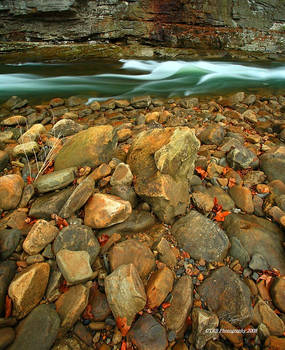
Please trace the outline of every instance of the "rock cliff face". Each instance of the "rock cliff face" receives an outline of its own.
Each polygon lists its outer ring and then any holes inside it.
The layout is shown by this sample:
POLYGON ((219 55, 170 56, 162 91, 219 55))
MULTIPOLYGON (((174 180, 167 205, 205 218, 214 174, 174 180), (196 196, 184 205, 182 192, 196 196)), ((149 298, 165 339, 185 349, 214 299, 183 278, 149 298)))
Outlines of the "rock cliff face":
POLYGON ((82 43, 87 42, 95 44, 109 43, 121 45, 128 44, 136 44, 157 47, 183 48, 211 50, 238 50, 252 52, 279 54, 285 52, 285 0, 126 0, 49 0, 0 0, 0 42, 4 43, 17 41, 28 42, 49 42, 56 43, 71 42, 82 43))

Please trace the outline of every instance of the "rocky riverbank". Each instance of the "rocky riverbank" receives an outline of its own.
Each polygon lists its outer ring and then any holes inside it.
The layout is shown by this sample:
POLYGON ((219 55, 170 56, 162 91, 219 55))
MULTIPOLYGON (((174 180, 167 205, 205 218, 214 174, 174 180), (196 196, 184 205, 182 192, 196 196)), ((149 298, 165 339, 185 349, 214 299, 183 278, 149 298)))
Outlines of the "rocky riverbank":
POLYGON ((214 98, 184 98, 163 100, 146 96, 125 100, 108 100, 87 105, 85 99, 74 96, 66 99, 57 98, 37 106, 13 96, 1 106, 0 113, 0 253, 0 349, 19 350, 152 349, 156 350, 217 349, 284 349, 285 345, 285 269, 284 246, 285 210, 285 96, 248 95, 240 91, 234 95, 214 98))

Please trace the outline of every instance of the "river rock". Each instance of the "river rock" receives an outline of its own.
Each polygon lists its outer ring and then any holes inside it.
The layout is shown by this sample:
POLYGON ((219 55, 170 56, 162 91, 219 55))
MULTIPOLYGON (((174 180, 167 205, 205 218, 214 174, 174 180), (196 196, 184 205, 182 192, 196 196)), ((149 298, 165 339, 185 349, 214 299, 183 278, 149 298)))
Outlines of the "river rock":
POLYGON ((29 212, 29 215, 36 218, 50 219, 51 215, 51 214, 55 214, 59 215, 59 213, 62 208, 72 193, 74 189, 74 187, 69 187, 69 188, 59 191, 61 192, 50 193, 42 196, 36 199, 34 203, 33 203, 29 212))
POLYGON ((60 318, 55 310, 52 305, 41 304, 37 307, 23 320, 22 320, 17 328, 16 334, 16 338, 14 342, 7 350, 49 350, 55 341, 59 329, 60 323, 60 318))
POLYGON ((13 154, 15 157, 24 156, 28 156, 36 154, 39 150, 39 145, 34 141, 30 141, 32 142, 28 142, 15 146, 13 150, 13 154))
POLYGON ((218 224, 208 219, 203 215, 192 209, 191 212, 184 217, 178 219, 172 227, 172 233, 177 240, 178 244, 194 258, 197 259, 204 259, 208 261, 222 261, 225 256, 226 256, 230 246, 229 239, 225 233, 218 225, 218 224))
POLYGON ((40 193, 44 193, 61 189, 67 186, 73 182, 75 178, 75 173, 77 169, 75 168, 68 168, 61 170, 57 171, 47 174, 39 176, 37 180, 35 181, 34 186, 37 190, 40 193))
POLYGON ((6 131, 0 132, 0 141, 1 143, 5 143, 13 138, 14 135, 12 131, 8 130, 6 131))
POLYGON ((59 232, 59 230, 55 226, 48 222, 44 220, 38 220, 32 227, 23 243, 23 248, 29 255, 33 255, 38 253, 44 249, 47 245, 53 241, 59 232))
POLYGON ((6 119, 4 119, 1 123, 1 125, 6 126, 13 126, 22 125, 26 125, 27 121, 27 118, 23 116, 19 115, 15 115, 10 117, 6 119))
POLYGON ((0 150, 0 171, 1 171, 8 165, 9 161, 9 157, 7 152, 0 150))
POLYGON ((48 263, 41 263, 37 264, 34 264, 27 268, 16 276, 11 283, 8 290, 9 297, 13 300, 13 315, 20 319, 26 316, 41 300, 44 295, 47 285, 49 277, 50 267, 48 263))
POLYGON ((284 335, 285 327, 284 322, 278 316, 263 300, 259 300, 254 307, 253 312, 253 319, 252 321, 253 325, 257 326, 262 323, 266 325, 266 326, 270 332, 271 335, 280 336, 284 335))
POLYGON ((252 214, 254 211, 254 205, 253 203, 251 191, 247 187, 241 186, 234 186, 230 188, 229 192, 237 207, 249 214, 252 214))
POLYGON ((191 315, 192 323, 192 329, 191 340, 195 345, 196 349, 202 349, 209 340, 217 337, 217 333, 209 331, 211 330, 215 330, 219 324, 219 320, 216 314, 196 307, 194 307, 191 315))
POLYGON ((70 287, 68 291, 62 294, 55 303, 57 311, 60 317, 61 321, 61 327, 63 332, 69 329, 73 326, 80 316, 86 307, 88 302, 89 289, 83 285, 80 284, 75 286, 70 287))
POLYGON ((132 323, 136 314, 143 309, 146 303, 146 296, 143 284, 139 275, 134 265, 132 263, 127 265, 122 265, 118 267, 109 275, 105 279, 105 291, 109 305, 115 318, 126 318, 126 323, 129 327, 132 323))
POLYGON ((231 245, 230 252, 229 250, 229 255, 239 260, 240 264, 245 268, 246 268, 250 260, 250 257, 247 251, 243 246, 240 241, 237 237, 231 237, 230 241, 231 245))
POLYGON ((137 196, 133 188, 127 185, 115 185, 117 186, 112 186, 111 190, 111 194, 119 197, 122 199, 131 203, 133 209, 137 204, 137 196))
POLYGON ((281 312, 285 313, 285 277, 278 277, 280 278, 276 278, 272 285, 271 284, 270 293, 274 304, 281 312))
POLYGON ((172 294, 171 306, 167 308, 164 313, 165 321, 167 328, 174 331, 177 335, 183 329, 188 315, 192 307, 193 301, 193 284, 192 279, 189 275, 185 275, 180 278, 175 285, 172 294))
POLYGON ((224 129, 222 126, 218 125, 215 125, 207 127, 199 134, 199 138, 202 143, 207 144, 211 144, 220 145, 222 142, 224 138, 225 134, 224 129))
POLYGON ((222 334, 224 338, 225 338, 236 348, 241 348, 243 345, 243 334, 235 327, 230 323, 224 320, 221 320, 219 325, 220 329, 225 330, 222 334))
POLYGON ((117 186, 126 185, 128 186, 132 184, 133 176, 131 171, 129 165, 123 163, 119 163, 115 169, 115 170, 110 180, 111 187, 112 186, 117 186))
POLYGON ((15 337, 15 333, 14 329, 9 327, 5 327, 0 329, 0 350, 2 350, 7 349, 8 345, 9 345, 14 341, 15 337))
POLYGON ((168 344, 166 332, 164 328, 160 323, 156 321, 154 317, 148 314, 143 314, 136 322, 130 331, 128 335, 133 344, 137 347, 138 350, 146 350, 150 349, 155 350, 165 350, 168 344))
POLYGON ((163 236, 160 241, 158 243, 156 247, 157 252, 158 250, 159 256, 159 260, 168 266, 168 267, 173 268, 176 264, 177 260, 174 252, 171 248, 170 244, 163 236))
POLYGON ((147 303, 148 307, 152 309, 158 307, 164 300, 168 294, 172 289, 174 280, 174 276, 172 271, 166 266, 152 274, 147 284, 146 291, 147 299, 147 303))
POLYGON ((111 310, 108 303, 106 295, 102 293, 97 289, 99 288, 91 288, 90 291, 88 304, 92 305, 91 306, 91 312, 93 316, 92 320, 96 322, 101 321, 105 321, 105 320, 111 312, 111 310))
POLYGON ((85 211, 84 224, 93 228, 102 228, 111 226, 124 221, 129 217, 132 211, 132 208, 130 203, 126 201, 122 200, 118 197, 110 195, 97 193, 92 196, 88 201, 85 207, 85 211))
POLYGON ((138 241, 134 239, 128 239, 113 246, 109 254, 110 267, 113 271, 118 267, 125 264, 133 264, 142 279, 145 280, 148 276, 150 272, 154 269, 155 265, 155 258, 151 250, 146 246, 138 241))
POLYGON ((233 237, 237 237, 250 256, 252 256, 256 253, 261 254, 266 260, 271 268, 276 268, 280 270, 281 274, 285 273, 285 264, 284 253, 282 243, 284 238, 282 232, 277 225, 265 219, 251 215, 231 214, 226 217, 224 223, 224 227, 230 239, 233 237))
POLYGON ((75 284, 82 283, 88 281, 91 277, 93 273, 90 264, 90 257, 87 251, 73 251, 65 249, 61 249, 56 255, 56 260, 59 268, 64 277, 68 284, 75 284))
POLYGON ((138 108, 144 108, 148 107, 151 103, 151 97, 149 96, 136 96, 132 97, 130 102, 133 107, 138 108))
POLYGON ((22 197, 19 204, 19 208, 23 208, 27 207, 30 200, 34 194, 34 188, 33 184, 27 184, 24 188, 23 190, 22 197))
POLYGON ((129 233, 142 232, 150 228, 155 224, 156 220, 155 221, 155 216, 148 212, 144 211, 142 211, 134 210, 127 220, 119 224, 113 226, 109 228, 101 230, 100 233, 105 234, 110 236, 114 233, 126 234, 129 233))
POLYGON ((154 213, 163 221, 167 223, 172 223, 175 216, 184 214, 189 203, 188 180, 192 175, 194 168, 194 164, 199 146, 199 142, 192 130, 186 127, 179 127, 175 128, 153 129, 142 132, 136 136, 129 151, 127 162, 130 166, 132 173, 136 176, 136 180, 134 184, 136 193, 152 206, 154 213))
POLYGON ((89 128, 78 133, 66 142, 55 158, 55 170, 59 170, 75 166, 77 167, 84 166, 96 167, 102 163, 110 161, 112 157, 117 144, 117 137, 115 131, 112 126, 108 125, 98 126, 89 128))
POLYGON ((100 250, 100 246, 97 239, 94 234, 91 228, 83 225, 69 225, 61 230, 55 240, 53 244, 53 250, 56 255, 61 249, 67 249, 73 251, 87 251, 90 257, 90 262, 92 266, 100 250))
POLYGON ((46 132, 44 125, 40 124, 34 124, 31 128, 26 131, 18 140, 19 143, 26 143, 31 142, 37 140, 37 139, 40 135, 41 134, 46 132))
POLYGON ((83 130, 84 127, 70 119, 61 119, 54 125, 50 132, 56 137, 64 137, 73 135, 77 133, 82 130, 83 130))
POLYGON ((227 159, 231 167, 235 169, 245 169, 251 167, 256 157, 254 153, 250 150, 244 146, 240 146, 233 149, 227 154, 227 159))
POLYGON ((239 276, 227 267, 222 267, 213 272, 211 276, 206 279, 198 289, 199 294, 203 300, 207 303, 209 310, 216 313, 220 319, 223 319, 236 326, 244 327, 251 322, 253 315, 250 296, 251 294, 249 289, 245 283, 239 278, 239 276))
POLYGON ((267 350, 283 350, 285 347, 285 338, 281 337, 271 336, 267 338, 264 344, 264 349, 267 350))
POLYGON ((19 175, 14 174, 10 175, 0 176, 0 209, 7 210, 13 209, 16 208, 20 201, 24 185, 24 183, 23 179, 19 175))
POLYGON ((203 211, 203 213, 211 212, 214 206, 214 201, 212 197, 208 194, 197 191, 192 194, 192 200, 195 206, 199 209, 203 211))
POLYGON ((21 231, 17 229, 5 229, 0 231, 0 258, 4 260, 10 257, 10 256, 15 250, 20 240, 21 236, 21 231))
POLYGON ((274 148, 267 152, 263 154, 260 158, 260 166, 261 168, 268 177, 270 181, 275 180, 280 180, 285 183, 285 146, 280 146, 275 148, 274 148))
POLYGON ((16 264, 14 261, 6 260, 8 261, 1 262, 0 265, 0 315, 1 317, 5 307, 5 300, 8 288, 8 287, 10 283, 14 277, 16 270, 16 264))
POLYGON ((94 192, 94 186, 95 182, 92 178, 88 178, 83 181, 75 188, 73 192, 64 205, 59 214, 60 217, 67 218, 69 217, 83 206, 94 192))
POLYGON ((219 204, 222 205, 224 211, 225 210, 232 210, 235 206, 234 202, 228 193, 227 193, 221 188, 217 186, 213 186, 209 188, 207 188, 203 186, 197 186, 196 188, 195 186, 195 191, 200 191, 207 194, 213 199, 216 197, 219 204))
POLYGON ((263 270, 267 270, 270 268, 266 260, 262 255, 258 253, 253 254, 253 255, 249 264, 249 267, 253 270, 257 270, 261 271, 263 270))

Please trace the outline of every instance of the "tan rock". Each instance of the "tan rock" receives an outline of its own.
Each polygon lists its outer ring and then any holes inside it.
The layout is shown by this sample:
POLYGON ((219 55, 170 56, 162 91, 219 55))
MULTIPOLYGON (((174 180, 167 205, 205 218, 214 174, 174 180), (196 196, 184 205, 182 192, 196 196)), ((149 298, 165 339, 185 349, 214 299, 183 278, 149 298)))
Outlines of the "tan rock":
POLYGON ((153 121, 157 122, 159 119, 160 113, 156 111, 155 112, 151 112, 146 114, 145 118, 145 122, 148 123, 152 122, 153 121))
POLYGON ((229 192, 237 207, 241 209, 247 213, 252 214, 254 211, 254 204, 253 204, 251 191, 246 187, 240 186, 233 186, 229 191, 229 192))
POLYGON ((282 312, 285 313, 285 277, 279 277, 281 278, 276 278, 276 279, 271 286, 270 291, 274 305, 282 312))
POLYGON ((177 261, 176 257, 172 249, 171 248, 170 243, 163 237, 157 245, 156 248, 159 253, 159 260, 164 263, 169 267, 172 268, 176 265, 177 261))
POLYGON ((269 350, 284 350, 285 346, 285 338, 280 338, 275 336, 271 336, 267 338, 264 345, 264 349, 269 350))
POLYGON ((201 210, 205 213, 209 212, 213 209, 214 205, 214 201, 212 197, 208 194, 197 191, 192 194, 192 199, 196 207, 201 210))
POLYGON ((172 271, 167 267, 165 267, 153 273, 148 281, 146 289, 148 307, 152 309, 158 307, 164 300, 168 294, 172 289, 174 280, 174 276, 172 271))
POLYGON ((232 343, 234 347, 239 348, 243 346, 243 337, 242 333, 239 333, 237 328, 235 327, 230 323, 224 320, 221 320, 220 323, 219 327, 222 329, 221 335, 232 343))
POLYGON ((117 134, 118 136, 118 141, 121 142, 125 141, 126 140, 132 136, 132 131, 130 129, 126 128, 124 129, 118 130, 117 134))
POLYGON ((111 187, 112 186, 131 185, 133 180, 133 175, 130 169, 129 165, 123 163, 119 163, 115 169, 115 170, 110 180, 111 187))
POLYGON ((132 323, 136 314, 143 309, 146 303, 146 296, 143 284, 137 271, 133 264, 126 265, 122 265, 120 266, 108 276, 106 277, 105 282, 105 291, 109 305, 115 318, 126 318, 126 322, 129 327, 132 323))
POLYGON ((48 222, 44 220, 38 220, 33 226, 32 228, 29 232, 24 242, 23 243, 23 248, 29 255, 33 255, 38 253, 42 250, 50 243, 53 241, 59 232, 59 230, 55 226, 48 222))
POLYGON ((8 210, 16 208, 20 201, 22 193, 24 186, 24 182, 22 178, 18 175, 17 175, 11 174, 13 175, 7 175, 0 177, 0 208, 4 210, 8 210))
POLYGON ((55 303, 57 311, 60 317, 61 321, 61 325, 62 331, 70 329, 75 323, 78 319, 86 307, 88 302, 89 289, 83 285, 78 285, 70 287, 68 291, 62 294, 55 303))
POLYGON ((113 270, 122 265, 129 264, 133 264, 142 279, 145 280, 148 276, 150 272, 154 269, 155 265, 155 259, 153 254, 151 250, 146 246, 138 241, 134 239, 128 239, 113 246, 109 254, 110 267, 113 270))
POLYGON ((39 151, 39 146, 36 141, 33 141, 29 142, 25 142, 27 143, 20 144, 14 147, 13 152, 14 157, 25 156, 33 155, 39 151))
POLYGON ((1 125, 8 126, 21 125, 25 125, 27 121, 27 118, 23 116, 19 115, 14 115, 16 116, 12 116, 6 119, 1 122, 1 125))
POLYGON ((46 128, 41 124, 34 124, 31 128, 24 133, 18 140, 19 143, 24 143, 28 142, 35 141, 40 135, 41 134, 46 132, 46 128))
POLYGON ((131 204, 127 201, 122 200, 118 197, 110 195, 97 193, 90 198, 85 206, 85 211, 84 224, 93 228, 102 228, 107 227, 123 222, 131 215, 132 211, 131 204))
POLYGON ((100 180, 100 179, 105 177, 109 175, 110 175, 111 171, 111 167, 107 164, 103 163, 92 172, 89 176, 91 178, 95 181, 100 180))
POLYGON ((12 299, 13 305, 13 315, 19 319, 25 317, 41 300, 44 295, 47 285, 49 277, 50 267, 48 263, 38 263, 30 266, 16 276, 11 283, 8 290, 9 297, 12 299))

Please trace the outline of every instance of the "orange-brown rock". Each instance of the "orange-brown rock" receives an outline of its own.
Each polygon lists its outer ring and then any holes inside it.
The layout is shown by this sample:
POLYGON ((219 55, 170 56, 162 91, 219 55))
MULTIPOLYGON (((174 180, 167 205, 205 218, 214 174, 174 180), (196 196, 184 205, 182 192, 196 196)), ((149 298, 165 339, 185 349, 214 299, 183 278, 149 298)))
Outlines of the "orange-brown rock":
POLYGON ((8 290, 9 297, 12 299, 13 305, 13 315, 20 319, 26 316, 41 300, 44 295, 47 285, 49 277, 50 267, 48 263, 37 263, 39 264, 34 264, 27 268, 16 276, 11 283, 8 290))
POLYGON ((233 186, 230 190, 229 192, 237 207, 246 212, 247 213, 252 214, 254 211, 254 204, 253 204, 251 191, 246 187, 240 186, 233 186))
POLYGON ((93 228, 103 228, 111 226, 123 222, 130 216, 132 212, 132 208, 130 202, 122 200, 118 197, 111 195, 97 193, 90 197, 90 198, 85 206, 85 211, 84 224, 93 228))
POLYGON ((119 266, 126 264, 132 264, 136 267, 137 271, 142 279, 145 280, 148 276, 150 272, 154 269, 155 265, 155 259, 153 254, 151 250, 146 246, 138 241, 134 239, 128 239, 113 246, 109 254, 110 267, 113 271, 119 266))
POLYGON ((158 307, 164 300, 168 294, 172 289, 174 280, 174 276, 172 271, 167 267, 165 267, 153 273, 148 281, 146 289, 148 307, 152 309, 158 307))
POLYGON ((7 210, 13 209, 16 208, 20 201, 22 193, 24 186, 24 182, 22 178, 18 175, 17 175, 11 174, 13 175, 7 175, 0 177, 0 209, 7 210))
POLYGON ((239 348, 243 346, 243 337, 242 333, 239 333, 237 328, 235 327, 230 323, 224 320, 221 320, 220 323, 219 327, 222 329, 222 336, 228 340, 234 345, 232 346, 239 348))
POLYGON ((283 276, 284 277, 276 278, 276 279, 271 286, 270 291, 274 305, 282 312, 285 313, 285 277, 283 276))
POLYGON ((284 350, 285 348, 285 338, 280 338, 275 336, 271 336, 267 338, 264 344, 264 349, 269 350, 284 350))

